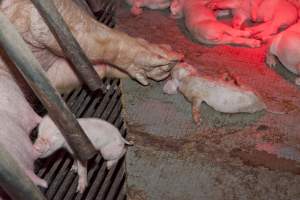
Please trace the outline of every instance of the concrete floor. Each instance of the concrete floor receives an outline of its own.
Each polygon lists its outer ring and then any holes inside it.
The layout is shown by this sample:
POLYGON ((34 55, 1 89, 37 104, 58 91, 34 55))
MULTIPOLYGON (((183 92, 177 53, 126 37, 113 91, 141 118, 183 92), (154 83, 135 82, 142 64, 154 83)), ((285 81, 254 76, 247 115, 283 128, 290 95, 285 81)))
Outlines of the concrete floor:
POLYGON ((127 123, 129 136, 135 141, 135 146, 129 148, 127 160, 129 199, 136 200, 259 200, 300 200, 300 94, 299 89, 292 83, 295 76, 288 72, 280 65, 274 69, 268 68, 264 63, 266 46, 254 49, 242 47, 224 46, 209 47, 193 41, 186 31, 181 20, 177 21, 168 17, 168 11, 146 11, 141 15, 137 17, 130 15, 128 6, 122 5, 117 14, 117 28, 128 33, 133 36, 144 38, 152 42, 169 44, 177 51, 183 52, 186 57, 186 61, 196 66, 203 74, 218 78, 227 70, 237 78, 240 83, 251 88, 262 97, 270 110, 275 111, 284 111, 290 113, 282 115, 264 111, 253 114, 221 114, 204 104, 202 106, 202 123, 200 127, 196 127, 192 121, 190 104, 180 95, 169 96, 162 93, 163 82, 158 83, 152 82, 151 86, 144 87, 131 80, 123 80, 121 86, 123 94, 124 116, 127 123))

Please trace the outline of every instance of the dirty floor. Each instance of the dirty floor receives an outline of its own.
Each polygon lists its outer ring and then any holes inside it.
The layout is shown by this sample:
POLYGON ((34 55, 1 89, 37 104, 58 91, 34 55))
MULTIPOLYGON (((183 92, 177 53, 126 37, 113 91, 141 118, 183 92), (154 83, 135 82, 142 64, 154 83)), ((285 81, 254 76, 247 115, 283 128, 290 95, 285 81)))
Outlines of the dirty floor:
POLYGON ((264 62, 267 45, 254 49, 242 47, 226 46, 206 46, 193 41, 190 36, 185 30, 182 20, 171 19, 167 10, 163 11, 152 11, 146 10, 142 15, 135 17, 130 14, 128 6, 122 5, 118 11, 117 18, 117 29, 124 31, 133 36, 144 38, 152 42, 169 44, 176 50, 185 54, 186 61, 198 67, 202 74, 217 78, 227 71, 237 78, 241 84, 251 88, 263 98, 268 107, 269 111, 264 111, 253 114, 220 114, 205 104, 201 106, 202 118, 201 127, 196 127, 191 118, 191 105, 179 94, 171 96, 162 93, 163 82, 152 82, 150 86, 144 87, 131 80, 122 80, 121 85, 123 94, 124 116, 127 124, 129 138, 135 141, 134 147, 130 147, 126 158, 128 175, 129 199, 136 200, 300 200, 300 89, 293 84, 294 75, 286 71, 280 64, 274 69, 268 68, 264 62), (275 114, 271 112, 288 112, 288 114, 275 114))

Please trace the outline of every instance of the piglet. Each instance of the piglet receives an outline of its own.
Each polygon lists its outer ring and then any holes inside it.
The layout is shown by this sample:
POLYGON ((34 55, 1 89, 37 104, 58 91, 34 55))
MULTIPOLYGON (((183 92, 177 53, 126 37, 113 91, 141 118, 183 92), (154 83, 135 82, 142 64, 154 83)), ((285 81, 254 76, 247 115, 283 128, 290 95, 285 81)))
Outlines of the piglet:
MULTIPOLYGON (((107 168, 109 169, 125 154, 126 150, 125 145, 132 145, 132 143, 125 140, 121 135, 117 128, 107 122, 100 119, 92 118, 81 118, 77 120, 93 144, 96 149, 100 151, 104 159, 107 160, 107 168)), ((57 150, 61 148, 66 148, 72 155, 73 152, 56 126, 49 116, 45 116, 42 120, 38 128, 38 135, 37 139, 34 144, 34 147, 37 152, 39 152, 39 157, 44 158, 50 155, 57 150)), ((77 160, 75 165, 73 165, 72 169, 77 171, 79 177, 77 190, 81 193, 83 192, 87 185, 87 163, 82 163, 77 160)))
POLYGON ((243 45, 251 47, 260 47, 260 42, 259 40, 247 38, 251 35, 251 32, 234 29, 227 25, 218 21, 215 14, 212 10, 207 7, 207 0, 173 0, 170 8, 171 12, 174 17, 180 18, 184 16, 185 20, 185 24, 187 28, 192 35, 196 39, 200 42, 206 44, 214 44, 212 45, 221 44, 234 44, 243 45))
POLYGON ((144 7, 151 9, 164 9, 169 7, 170 5, 170 0, 126 0, 126 2, 132 6, 131 11, 132 14, 137 15, 141 14, 143 10, 141 9, 144 7))
MULTIPOLYGON (((300 52, 300 21, 283 32, 275 36, 272 41, 267 53, 266 62, 270 67, 274 67, 276 64, 276 58, 280 59, 279 60, 283 65, 285 67, 290 71, 298 75, 300 74, 300 56, 299 58, 300 52)), ((295 84, 300 85, 300 79, 299 77, 295 79, 295 84)))
POLYGON ((174 94, 177 92, 177 88, 192 104, 192 110, 193 118, 197 125, 201 124, 200 123, 200 106, 202 102, 206 102, 210 106, 214 108, 217 111, 225 113, 239 113, 243 112, 248 113, 252 113, 266 109, 266 105, 264 103, 259 97, 254 94, 254 92, 241 86, 236 83, 237 82, 233 77, 229 77, 224 80, 212 80, 209 78, 200 77, 196 69, 192 66, 186 63, 178 63, 174 68, 171 73, 172 79, 168 81, 164 86, 163 91, 168 94, 174 94))
POLYGON ((286 0, 242 0, 213 0, 209 5, 210 8, 217 9, 232 9, 234 14, 233 24, 242 25, 248 18, 255 22, 262 22, 261 24, 245 29, 246 30, 251 31, 255 38, 260 39, 264 41, 268 39, 273 35, 279 32, 281 28, 285 28, 297 22, 298 16, 298 10, 294 4, 286 0))

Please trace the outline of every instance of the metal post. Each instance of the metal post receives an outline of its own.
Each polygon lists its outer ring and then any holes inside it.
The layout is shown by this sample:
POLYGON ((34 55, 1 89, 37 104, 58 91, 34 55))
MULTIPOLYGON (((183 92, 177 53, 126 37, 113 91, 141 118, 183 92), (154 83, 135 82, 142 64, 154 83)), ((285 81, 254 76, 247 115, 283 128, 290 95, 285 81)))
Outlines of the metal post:
POLYGON ((41 192, 24 172, 19 166, 17 162, 13 159, 7 150, 0 143, 0 183, 1 187, 5 190, 12 199, 17 200, 46 200, 46 199, 41 192))
POLYGON ((96 72, 91 63, 72 34, 62 17, 59 13, 54 4, 52 0, 32 0, 33 3, 46 23, 53 34, 56 38, 60 46, 63 50, 65 54, 70 61, 72 63, 77 74, 89 88, 92 92, 93 91, 100 89, 105 93, 106 89, 102 81, 96 72))
POLYGON ((90 141, 75 118, 74 114, 70 111, 56 89, 52 87, 52 86, 41 66, 13 25, 9 21, 0 10, 0 44, 17 68, 22 74, 37 96, 41 101, 48 111, 50 116, 58 127, 73 151, 76 157, 81 161, 85 161, 92 157, 97 152, 90 141))

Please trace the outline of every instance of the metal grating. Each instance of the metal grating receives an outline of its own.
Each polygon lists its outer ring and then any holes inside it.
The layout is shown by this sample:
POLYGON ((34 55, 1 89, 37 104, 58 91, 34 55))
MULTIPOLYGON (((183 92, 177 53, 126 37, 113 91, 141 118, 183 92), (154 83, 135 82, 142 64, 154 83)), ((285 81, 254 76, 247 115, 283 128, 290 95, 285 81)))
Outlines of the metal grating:
MULTIPOLYGON (((122 200, 126 199, 126 193, 125 182, 126 178, 124 157, 113 167, 108 171, 106 168, 106 164, 99 154, 88 162, 88 178, 89 184, 85 191, 82 195, 76 192, 77 183, 78 177, 76 173, 70 171, 73 161, 73 160, 67 152, 62 150, 58 152, 49 158, 38 162, 39 170, 37 170, 37 174, 48 182, 49 186, 47 189, 42 189, 45 195, 48 200, 65 200, 69 199, 80 200, 91 200, 95 199, 103 200, 122 200)), ((106 86, 110 88, 105 95, 100 95, 90 94, 83 88, 75 90, 70 93, 63 96, 69 107, 77 117, 94 117, 103 119, 108 121, 116 126, 124 137, 126 136, 126 129, 121 114, 121 110, 122 108, 120 99, 121 95, 119 87, 118 88, 120 81, 116 79, 104 79, 106 86)))

